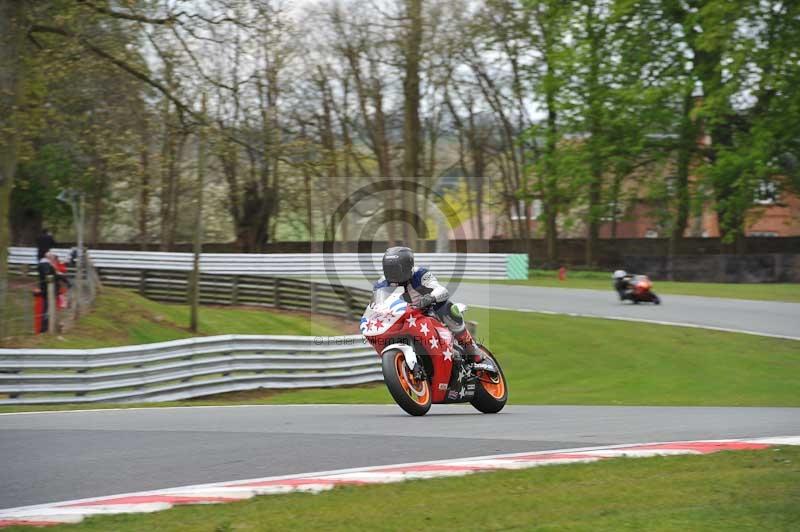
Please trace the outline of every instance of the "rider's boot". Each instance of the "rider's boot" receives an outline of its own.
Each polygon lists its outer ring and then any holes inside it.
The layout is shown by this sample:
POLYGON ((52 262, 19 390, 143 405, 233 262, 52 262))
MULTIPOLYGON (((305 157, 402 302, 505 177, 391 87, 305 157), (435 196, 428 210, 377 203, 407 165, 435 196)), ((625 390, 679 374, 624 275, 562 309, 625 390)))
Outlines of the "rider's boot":
POLYGON ((475 363, 479 363, 484 359, 483 355, 477 345, 477 344, 470 333, 465 327, 462 331, 455 335, 455 338, 464 349, 467 356, 475 363))

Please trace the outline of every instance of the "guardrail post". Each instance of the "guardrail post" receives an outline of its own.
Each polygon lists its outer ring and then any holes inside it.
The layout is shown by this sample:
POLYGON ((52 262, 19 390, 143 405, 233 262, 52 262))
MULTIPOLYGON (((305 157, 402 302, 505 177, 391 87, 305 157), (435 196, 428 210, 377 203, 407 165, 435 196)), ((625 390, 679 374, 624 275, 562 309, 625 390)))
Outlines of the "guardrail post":
POLYGON ((232 279, 231 296, 231 300, 230 304, 236 306, 234 305, 238 305, 239 291, 239 275, 234 275, 232 279))
POLYGON ((139 288, 139 292, 142 297, 146 297, 147 270, 142 269, 140 272, 139 288))
MULTIPOLYGON (((195 275, 195 271, 191 270, 185 272, 185 277, 180 280, 184 280, 186 288, 186 304, 192 306, 193 294, 193 288, 192 290, 195 275)), ((200 279, 199 271, 197 271, 197 280, 198 292, 200 279)))
POLYGON ((274 305, 277 309, 281 307, 281 299, 280 294, 281 278, 275 278, 274 283, 274 291, 273 295, 274 299, 274 305))
POLYGON ((316 313, 318 309, 318 290, 317 283, 312 282, 310 285, 310 298, 311 312, 316 313))
POLYGON ((344 289, 346 305, 346 317, 349 319, 354 319, 353 310, 353 298, 349 290, 346 286, 344 289))
POLYGON ((93 298, 97 289, 102 289, 102 281, 99 269, 95 267, 90 257, 87 254, 86 260, 89 274, 89 278, 93 281, 90 286, 92 293, 93 298))

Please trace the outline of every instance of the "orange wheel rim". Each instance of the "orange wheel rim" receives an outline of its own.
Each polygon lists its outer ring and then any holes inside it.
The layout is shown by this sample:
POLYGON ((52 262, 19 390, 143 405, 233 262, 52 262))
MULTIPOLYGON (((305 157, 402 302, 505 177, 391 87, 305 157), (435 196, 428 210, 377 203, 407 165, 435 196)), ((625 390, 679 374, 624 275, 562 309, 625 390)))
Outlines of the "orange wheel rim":
POLYGON ((402 353, 398 352, 395 357, 395 368, 401 385, 408 396, 415 402, 422 405, 426 405, 429 401, 430 395, 428 384, 426 380, 418 381, 409 371, 402 353))
POLYGON ((482 385, 485 391, 493 397, 497 399, 502 399, 505 394, 505 385, 503 379, 500 375, 493 378, 481 379, 482 385))
POLYGON ((504 396, 506 391, 504 378, 500 373, 493 375, 484 371, 480 373, 479 378, 480 382, 486 392, 496 399, 502 399, 504 396))

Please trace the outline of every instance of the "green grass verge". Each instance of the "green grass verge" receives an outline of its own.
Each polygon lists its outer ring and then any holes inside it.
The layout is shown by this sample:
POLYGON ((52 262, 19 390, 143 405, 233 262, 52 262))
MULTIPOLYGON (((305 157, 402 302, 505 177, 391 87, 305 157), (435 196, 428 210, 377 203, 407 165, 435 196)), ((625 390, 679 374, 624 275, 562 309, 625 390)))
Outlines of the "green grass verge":
POLYGON ((131 291, 106 286, 100 293, 91 312, 81 318, 76 326, 62 336, 42 335, 14 338, 8 347, 75 348, 95 348, 175 340, 200 335, 242 334, 329 335, 358 332, 356 326, 342 320, 297 312, 287 312, 254 308, 233 308, 210 306, 202 306, 199 315, 199 334, 194 334, 188 329, 189 319, 189 307, 185 305, 161 303, 146 299, 131 291))
MULTIPOLYGON (((654 290, 659 294, 668 294, 758 300, 796 302, 800 302, 800 283, 765 283, 757 284, 654 281, 654 290)), ((557 271, 532 269, 527 280, 507 280, 473 281, 492 284, 587 289, 612 291, 611 272, 585 271, 577 270, 568 272, 567 281, 558 281, 557 271)))
MULTIPOLYGON (((650 405, 735 406, 800 406, 800 342, 732 333, 589 318, 581 318, 472 308, 468 314, 479 322, 479 337, 499 358, 507 375, 510 404, 650 405)), ((288 391, 282 392, 260 390, 167 404, 171 406, 186 405, 336 403, 392 403, 391 398, 382 383, 372 386, 288 391)), ((0 411, 43 410, 50 406, 0 407, 0 411)), ((56 408, 94 408, 94 405, 81 405, 56 408)))
MULTIPOLYGON (((206 532, 238 532, 268 530, 392 530, 418 528, 433 530, 641 531, 682 532, 686 530, 796 530, 800 519, 800 447, 788 447, 757 451, 734 451, 702 456, 681 456, 612 460, 591 464, 550 466, 523 470, 474 474, 466 477, 412 481, 396 484, 339 488, 316 495, 306 494, 267 495, 240 502, 208 506, 187 506, 150 514, 103 516, 92 517, 80 524, 55 527, 51 530, 120 532, 150 530, 206 532)), ((8 530, 30 530, 19 527, 8 530)))
MULTIPOLYGON (((738 406, 800 406, 800 342, 731 333, 588 318, 577 318, 472 308, 468 314, 478 321, 481 340, 499 357, 508 379, 510 404, 656 405, 738 406)), ((269 396, 266 400, 273 403, 358 402, 391 402, 387 392, 380 386, 371 389, 355 388, 293 391, 269 396)))

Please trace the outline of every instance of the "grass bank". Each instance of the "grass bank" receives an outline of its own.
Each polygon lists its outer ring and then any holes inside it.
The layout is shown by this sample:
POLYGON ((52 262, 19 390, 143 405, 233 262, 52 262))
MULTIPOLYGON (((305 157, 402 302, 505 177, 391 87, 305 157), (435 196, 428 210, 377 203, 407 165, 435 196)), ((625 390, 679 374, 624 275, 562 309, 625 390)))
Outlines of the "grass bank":
MULTIPOLYGON (((580 318, 471 308, 470 317, 479 321, 479 338, 498 356, 509 379, 509 404, 650 405, 697 406, 800 406, 800 342, 732 333, 589 318, 580 318)), ((285 391, 256 390, 194 400, 148 406, 321 403, 392 403, 391 398, 382 383, 373 386, 285 391)), ((0 407, 0 411, 43 410, 48 406, 0 407)), ((57 409, 76 408, 58 405, 57 409)), ((93 404, 77 408, 95 408, 93 404)), ((219 308, 222 313, 235 311, 219 308)))
MULTIPOLYGON (((610 460, 592 464, 549 466, 525 470, 482 473, 466 477, 413 481, 397 484, 339 488, 319 494, 267 495, 231 504, 179 507, 164 512, 92 517, 80 524, 55 527, 47 529, 82 532, 113 530, 119 532, 150 530, 206 532, 238 532, 262 530, 395 530, 415 525, 428 529, 464 530, 619 531, 656 530, 666 532, 692 530, 795 530, 800 519, 800 447, 786 447, 768 450, 725 452, 710 455, 610 460)), ((8 530, 30 530, 19 527, 8 530)))
MULTIPOLYGON (((470 309, 470 317, 478 321, 481 340, 499 357, 509 381, 509 404, 655 405, 740 406, 800 406, 800 342, 731 333, 588 318, 578 318, 481 309, 470 309)), ((271 403, 392 402, 383 386, 378 387, 296 391, 272 395, 263 399, 271 403)))
POLYGON ((202 306, 199 317, 199 334, 192 333, 189 329, 189 307, 185 305, 159 303, 142 297, 134 292, 106 286, 98 297, 92 311, 81 318, 76 326, 63 335, 40 335, 14 338, 8 343, 8 347, 77 348, 91 348, 148 343, 180 339, 201 335, 240 334, 327 335, 357 333, 357 328, 352 322, 307 313, 278 311, 255 308, 202 306))

